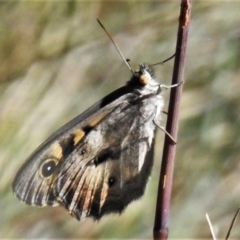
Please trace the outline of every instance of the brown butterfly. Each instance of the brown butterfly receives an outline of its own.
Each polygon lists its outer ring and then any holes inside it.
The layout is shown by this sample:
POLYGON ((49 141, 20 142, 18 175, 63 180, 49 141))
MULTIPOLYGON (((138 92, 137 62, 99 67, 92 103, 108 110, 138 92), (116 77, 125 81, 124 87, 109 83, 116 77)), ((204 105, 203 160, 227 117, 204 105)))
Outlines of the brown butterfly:
POLYGON ((43 206, 49 205, 53 206, 62 205, 68 210, 70 214, 79 220, 89 216, 99 220, 105 214, 116 212, 120 213, 129 203, 143 195, 151 170, 153 163, 154 142, 157 126, 163 106, 163 99, 161 95, 162 86, 155 80, 152 66, 147 64, 141 64, 138 71, 133 72, 132 76, 126 85, 114 91, 62 127, 37 148, 35 152, 29 157, 20 169, 13 182, 13 190, 18 199, 30 205, 43 206))

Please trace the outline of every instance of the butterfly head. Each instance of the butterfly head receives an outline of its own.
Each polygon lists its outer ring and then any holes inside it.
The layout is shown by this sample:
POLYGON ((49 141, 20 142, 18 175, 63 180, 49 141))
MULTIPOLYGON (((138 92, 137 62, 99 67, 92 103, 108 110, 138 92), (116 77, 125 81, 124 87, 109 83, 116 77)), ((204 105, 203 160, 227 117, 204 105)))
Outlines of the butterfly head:
POLYGON ((136 88, 145 95, 148 94, 159 94, 160 87, 159 83, 155 80, 154 70, 152 66, 144 63, 139 65, 139 70, 134 72, 132 77, 128 83, 127 84, 128 86, 132 86, 135 88, 136 88))

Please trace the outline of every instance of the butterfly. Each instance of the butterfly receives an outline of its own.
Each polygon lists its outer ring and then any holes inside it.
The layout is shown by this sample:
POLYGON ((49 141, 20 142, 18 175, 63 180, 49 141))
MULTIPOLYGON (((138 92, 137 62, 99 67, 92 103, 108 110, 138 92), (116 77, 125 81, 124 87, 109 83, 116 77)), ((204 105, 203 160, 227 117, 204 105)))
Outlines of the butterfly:
POLYGON ((139 71, 132 71, 132 75, 126 85, 114 91, 59 129, 37 148, 21 167, 12 183, 13 191, 18 199, 27 204, 38 206, 64 206, 70 214, 78 220, 88 217, 99 219, 105 214, 114 213, 121 213, 130 202, 139 198, 143 195, 153 165, 154 145, 155 137, 164 103, 161 92, 164 85, 160 85, 155 79, 153 67, 151 64, 139 64, 139 71))

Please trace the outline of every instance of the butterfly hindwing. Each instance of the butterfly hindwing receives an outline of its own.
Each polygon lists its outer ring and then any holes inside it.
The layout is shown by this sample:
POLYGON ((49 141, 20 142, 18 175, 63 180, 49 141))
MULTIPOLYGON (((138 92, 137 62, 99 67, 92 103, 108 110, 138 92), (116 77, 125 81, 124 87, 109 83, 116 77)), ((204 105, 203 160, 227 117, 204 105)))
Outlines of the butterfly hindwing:
MULTIPOLYGON (((140 110, 142 106, 130 98, 122 97, 119 102, 121 103, 101 122, 92 128, 86 136, 60 166, 58 177, 57 187, 58 199, 77 219, 81 219, 87 216, 92 216, 97 219, 106 213, 111 212, 121 212, 128 203, 140 196, 139 192, 143 193, 150 171, 146 169, 142 170, 145 160, 147 154, 152 148, 152 141, 155 127, 152 121, 148 121, 144 128, 141 125, 143 120, 140 110), (131 99, 130 104, 127 100, 131 99), (141 171, 144 173, 139 175, 141 171), (132 115, 136 116, 133 119, 132 115), (145 177, 144 172, 147 173, 145 177)), ((151 168, 153 158, 150 158, 145 168, 151 168)))

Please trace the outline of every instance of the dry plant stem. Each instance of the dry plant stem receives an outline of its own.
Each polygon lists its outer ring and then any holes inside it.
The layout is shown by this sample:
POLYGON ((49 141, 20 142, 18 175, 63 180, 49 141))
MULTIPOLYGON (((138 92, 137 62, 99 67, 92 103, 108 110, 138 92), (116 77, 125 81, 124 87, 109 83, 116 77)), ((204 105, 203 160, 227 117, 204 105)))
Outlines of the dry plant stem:
POLYGON ((235 223, 240 211, 240 207, 239 207, 235 215, 234 216, 234 217, 231 223, 228 231, 225 239, 228 240, 232 229, 235 223))
MULTIPOLYGON (((165 136, 161 170, 159 184, 157 202, 155 218, 154 230, 153 231, 154 239, 160 240, 168 238, 168 234, 169 214, 172 186, 174 163, 176 148, 176 146, 168 136, 165 136)), ((185 60, 185 56, 190 15, 192 0, 181 0, 181 7, 177 40, 176 51, 172 81, 172 84, 180 83, 183 79, 184 68, 185 60)), ((166 131, 171 134, 174 139, 177 140, 178 125, 180 100, 182 89, 182 84, 176 88, 172 88, 170 95, 170 99, 168 111, 168 118, 167 122, 166 131)))

